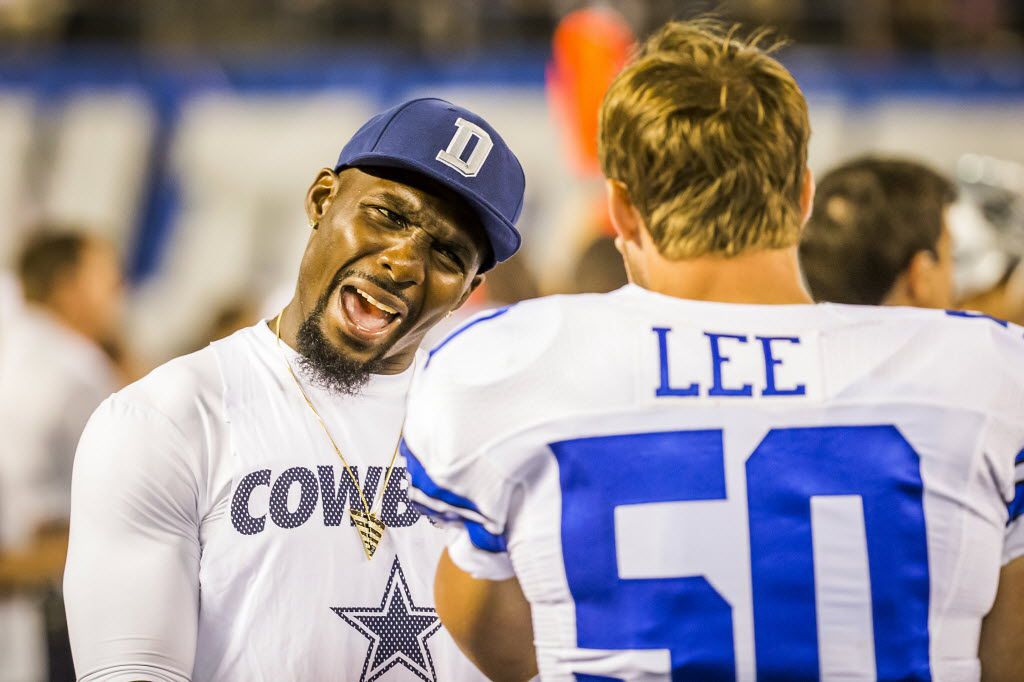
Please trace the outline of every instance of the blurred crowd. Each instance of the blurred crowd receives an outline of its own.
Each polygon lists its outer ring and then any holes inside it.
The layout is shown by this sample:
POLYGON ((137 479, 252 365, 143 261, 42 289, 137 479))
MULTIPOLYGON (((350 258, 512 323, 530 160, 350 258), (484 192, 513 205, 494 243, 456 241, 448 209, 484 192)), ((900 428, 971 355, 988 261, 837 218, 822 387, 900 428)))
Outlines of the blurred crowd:
MULTIPOLYGON (((158 0, 1 0, 0 5, 0 35, 22 41, 117 40, 147 46, 210 45, 219 48, 270 44, 282 48, 296 41, 316 45, 332 45, 339 41, 362 46, 385 44, 429 55, 546 43, 560 17, 586 3, 581 0, 248 0, 197 0, 169 3, 158 0)), ((776 25, 803 45, 830 44, 871 51, 972 49, 1021 51, 1020 28, 1024 21, 1024 7, 1016 0, 731 0, 725 3, 706 0, 605 0, 601 5, 618 10, 642 34, 669 18, 680 18, 699 11, 721 11, 744 23, 776 25)))
MULTIPOLYGON (((276 136, 272 121, 299 118, 301 128, 334 118, 335 107, 303 119, 279 96, 286 113, 248 120, 220 100, 200 102, 200 117, 183 116, 170 163, 186 168, 191 185, 180 187, 183 219, 171 223, 176 236, 159 268, 140 268, 132 214, 92 186, 88 174, 54 174, 56 185, 81 182, 87 189, 76 202, 50 203, 6 217, 0 243, 0 682, 73 679, 59 590, 66 546, 70 482, 75 446, 89 414, 105 397, 174 355, 186 353, 273 314, 285 300, 305 235, 294 227, 304 187, 318 168, 304 152, 286 158, 264 148, 240 160, 237 154, 252 147, 243 130, 249 124, 261 139, 276 136), (220 128, 202 128, 195 121, 222 123, 220 128)), ((555 42, 548 62, 547 93, 530 91, 531 108, 518 105, 524 96, 513 89, 489 104, 521 124, 509 137, 526 148, 529 203, 522 222, 529 248, 495 270, 463 310, 430 338, 436 339, 475 311, 552 293, 606 292, 627 281, 604 211, 603 189, 594 159, 592 118, 607 80, 628 56, 632 33, 678 12, 682 3, 658 0, 614 2, 622 16, 578 17, 555 28, 556 19, 579 3, 555 0, 398 2, 261 0, 241 6, 226 0, 187 3, 0 0, 0 32, 27 45, 84 37, 150 44, 259 35, 264 45, 292 39, 327 42, 380 27, 384 40, 442 52, 454 41, 463 48, 484 49, 495 35, 555 42), (229 15, 233 29, 213 35, 229 15)), ((871 150, 866 132, 858 145, 832 141, 849 152, 819 156, 819 194, 802 253, 807 279, 817 300, 962 308, 1024 324, 1024 156, 1004 158, 944 139, 956 162, 940 165, 926 148, 904 161, 849 156, 871 150)), ((1024 10, 1012 0, 835 1, 741 0, 729 5, 738 20, 776 24, 799 41, 823 40, 870 49, 975 47, 1019 51, 1024 10)), ((313 158, 329 159, 343 135, 313 136, 313 158)), ((86 121, 86 136, 105 119, 128 131, 116 116, 104 109, 86 121)), ((149 148, 122 155, 122 166, 155 153, 149 148)), ((989 146, 1015 156, 1015 147, 997 138, 989 146)), ((362 120, 364 109, 346 104, 349 120, 362 120)), ((27 176, 46 177, 37 158, 27 176)), ((278 143, 301 148, 291 137, 278 143)))

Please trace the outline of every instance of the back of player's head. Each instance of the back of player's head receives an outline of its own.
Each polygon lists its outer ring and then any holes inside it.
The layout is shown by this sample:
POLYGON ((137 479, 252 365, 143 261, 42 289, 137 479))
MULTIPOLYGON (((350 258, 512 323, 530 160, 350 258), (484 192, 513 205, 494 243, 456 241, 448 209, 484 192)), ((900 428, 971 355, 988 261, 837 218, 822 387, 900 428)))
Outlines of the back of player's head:
POLYGON ((699 20, 669 23, 646 41, 633 61, 620 73, 609 88, 600 112, 599 155, 605 176, 623 183, 663 256, 674 260, 710 254, 732 256, 747 250, 794 246, 798 242, 802 219, 800 203, 809 134, 807 104, 793 76, 769 54, 775 46, 761 47, 767 36, 763 30, 744 39, 710 19, 699 20))
POLYGON ((944 223, 944 211, 956 198, 956 189, 951 181, 925 165, 907 159, 863 157, 844 164, 827 173, 819 182, 812 212, 800 245, 800 261, 814 299, 843 303, 874 305, 882 303, 917 253, 926 252, 936 255, 944 223))
POLYGON ((84 233, 72 230, 47 228, 41 231, 26 242, 19 255, 17 266, 19 280, 26 300, 38 303, 47 302, 62 279, 71 274, 78 266, 83 253, 89 242, 89 237, 84 233))

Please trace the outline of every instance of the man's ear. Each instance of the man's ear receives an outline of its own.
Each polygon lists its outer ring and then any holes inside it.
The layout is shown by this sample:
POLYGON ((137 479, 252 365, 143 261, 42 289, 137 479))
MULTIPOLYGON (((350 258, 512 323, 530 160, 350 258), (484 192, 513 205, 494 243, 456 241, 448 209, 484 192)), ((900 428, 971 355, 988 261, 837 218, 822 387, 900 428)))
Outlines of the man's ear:
POLYGON ((321 169, 308 190, 305 205, 307 216, 311 227, 315 229, 325 214, 331 202, 336 195, 340 186, 338 175, 331 169, 326 167, 321 169))
POLYGON ((607 202, 609 217, 616 233, 616 246, 620 253, 624 252, 625 243, 631 242, 639 246, 641 242, 641 233, 643 229, 643 219, 630 197, 627 187, 620 180, 606 179, 607 202))
POLYGON ((801 221, 801 227, 809 220, 813 207, 816 188, 815 180, 812 172, 809 167, 805 167, 802 181, 800 199, 801 221))
POLYGON ((915 253, 903 273, 903 278, 907 296, 910 300, 910 305, 921 307, 932 307, 935 298, 934 283, 935 270, 938 266, 935 255, 925 249, 915 253))

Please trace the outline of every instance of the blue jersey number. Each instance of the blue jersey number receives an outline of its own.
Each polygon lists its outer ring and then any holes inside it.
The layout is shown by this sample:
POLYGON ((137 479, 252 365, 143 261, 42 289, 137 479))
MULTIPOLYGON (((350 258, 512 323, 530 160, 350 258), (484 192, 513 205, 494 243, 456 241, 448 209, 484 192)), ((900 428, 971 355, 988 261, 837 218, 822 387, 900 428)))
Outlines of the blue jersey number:
MULTIPOLYGON (((878 680, 930 680, 928 626, 929 577, 919 457, 894 426, 846 426, 771 430, 746 462, 757 680, 817 680, 819 673, 811 519, 811 497, 855 494, 861 498, 864 512, 877 676, 878 680)), ((648 433, 578 439, 551 444, 559 464, 562 493, 562 542, 568 584, 576 605, 578 647, 592 649, 669 649, 673 682, 736 680, 731 608, 703 576, 625 580, 618 577, 615 537, 614 508, 623 505, 727 498, 721 430, 648 433)), ((579 673, 579 680, 599 679, 579 673)))

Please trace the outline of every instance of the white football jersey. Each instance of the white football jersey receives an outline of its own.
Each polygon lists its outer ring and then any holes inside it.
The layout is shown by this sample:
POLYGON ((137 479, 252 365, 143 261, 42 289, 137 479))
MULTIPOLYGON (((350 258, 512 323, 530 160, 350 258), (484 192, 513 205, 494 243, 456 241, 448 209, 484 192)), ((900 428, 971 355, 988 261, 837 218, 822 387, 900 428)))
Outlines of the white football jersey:
POLYGON ((356 486, 285 368, 298 358, 262 323, 167 364, 110 398, 95 412, 80 442, 74 469, 70 545, 65 581, 65 601, 77 673, 83 681, 258 681, 441 682, 484 679, 454 644, 433 610, 433 578, 446 535, 407 502, 407 479, 400 459, 390 479, 385 476, 401 430, 405 396, 414 370, 391 376, 375 375, 358 397, 340 397, 301 380, 387 530, 372 560, 365 558, 350 512, 363 507, 356 486))
POLYGON ((466 528, 449 549, 456 564, 479 578, 502 579, 516 574, 532 607, 536 652, 543 681, 979 680, 979 624, 992 606, 1001 565, 1024 554, 1024 499, 1020 462, 1024 453, 1024 329, 971 313, 833 305, 758 306, 686 301, 628 286, 611 294, 543 298, 479 316, 436 347, 412 390, 404 447, 416 502, 449 520, 460 519, 466 528))

